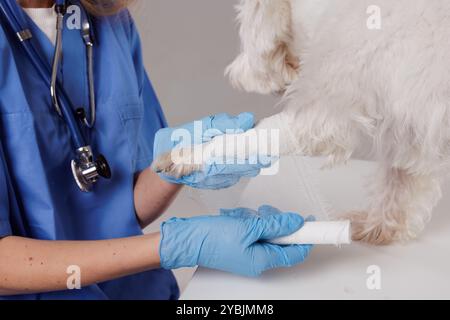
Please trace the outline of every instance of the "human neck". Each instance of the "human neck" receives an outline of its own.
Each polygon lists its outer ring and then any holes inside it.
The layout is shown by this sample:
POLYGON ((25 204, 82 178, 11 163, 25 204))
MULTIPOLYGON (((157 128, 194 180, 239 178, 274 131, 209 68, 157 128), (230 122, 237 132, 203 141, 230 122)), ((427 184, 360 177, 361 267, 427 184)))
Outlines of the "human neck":
POLYGON ((50 8, 53 6, 54 2, 54 0, 19 0, 19 4, 24 8, 50 8))

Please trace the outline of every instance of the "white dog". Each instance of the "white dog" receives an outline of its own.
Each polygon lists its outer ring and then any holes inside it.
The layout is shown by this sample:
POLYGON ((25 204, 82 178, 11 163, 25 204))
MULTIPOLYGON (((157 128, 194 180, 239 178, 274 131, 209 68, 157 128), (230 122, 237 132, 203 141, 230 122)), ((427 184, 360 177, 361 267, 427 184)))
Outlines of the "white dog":
MULTIPOLYGON (((348 214, 353 222, 353 238, 375 244, 387 244, 398 240, 403 241, 417 237, 431 217, 432 209, 441 197, 440 178, 449 167, 450 147, 450 1, 446 0, 242 0, 238 7, 242 52, 227 70, 233 84, 248 91, 263 93, 283 92, 283 110, 280 114, 262 121, 256 128, 277 128, 281 130, 282 154, 300 154, 314 156, 328 156, 331 165, 347 162, 364 135, 373 140, 372 152, 379 164, 379 169, 370 181, 371 201, 366 211, 348 214)), ((159 170, 178 175, 186 174, 201 167, 177 167, 160 160, 154 163, 159 170)))

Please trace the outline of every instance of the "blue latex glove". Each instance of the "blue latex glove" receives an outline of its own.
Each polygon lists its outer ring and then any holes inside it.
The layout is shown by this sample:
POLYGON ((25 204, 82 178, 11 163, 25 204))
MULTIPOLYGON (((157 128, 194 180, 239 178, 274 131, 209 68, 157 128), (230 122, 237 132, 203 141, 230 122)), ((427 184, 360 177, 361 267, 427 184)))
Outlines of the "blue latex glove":
POLYGON ((282 213, 278 210, 269 206, 263 206, 257 212, 247 209, 222 210, 221 216, 206 216, 187 219, 172 219, 162 224, 161 229, 160 257, 162 267, 166 269, 174 269, 184 267, 200 266, 224 271, 246 276, 257 276, 269 269, 284 267, 290 267, 303 262, 308 256, 312 246, 308 245, 299 245, 281 246, 268 243, 264 241, 292 234, 300 229, 304 223, 304 219, 299 215, 292 213, 282 213))
MULTIPOLYGON (((223 135, 229 130, 236 130, 244 132, 254 127, 254 115, 250 113, 243 113, 235 117, 225 114, 220 114, 204 118, 201 120, 203 132, 199 135, 194 135, 194 122, 175 128, 165 128, 158 131, 155 136, 154 149, 154 157, 170 151, 177 146, 187 146, 191 143, 196 144, 206 143, 216 136, 223 135), (178 129, 186 129, 195 140, 187 143, 172 141, 172 133, 178 129)), ((178 179, 173 178, 163 174, 159 174, 161 178, 171 183, 187 185, 194 188, 203 189, 221 189, 230 187, 238 183, 241 178, 246 177, 255 177, 259 174, 261 169, 271 166, 271 159, 260 159, 260 162, 256 164, 220 164, 214 163, 207 165, 202 172, 197 172, 185 177, 178 179)))

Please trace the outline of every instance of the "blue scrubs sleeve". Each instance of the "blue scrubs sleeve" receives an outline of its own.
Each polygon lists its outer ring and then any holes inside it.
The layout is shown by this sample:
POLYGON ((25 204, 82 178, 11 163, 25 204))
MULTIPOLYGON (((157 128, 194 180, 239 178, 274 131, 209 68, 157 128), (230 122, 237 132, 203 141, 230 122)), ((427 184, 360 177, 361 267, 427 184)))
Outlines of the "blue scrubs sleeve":
POLYGON ((139 131, 138 140, 136 166, 135 171, 138 172, 148 168, 153 160, 153 150, 154 138, 157 131, 162 128, 167 127, 167 123, 159 101, 146 71, 144 65, 143 61, 141 43, 139 34, 133 21, 130 15, 130 28, 129 32, 130 42, 134 63, 136 75, 140 88, 140 97, 143 108, 142 124, 139 131))
POLYGON ((0 238, 4 238, 4 237, 12 235, 12 231, 10 223, 10 209, 9 192, 7 176, 6 166, 2 144, 0 142, 0 238))
POLYGON ((155 134, 158 130, 167 126, 167 124, 162 110, 158 100, 150 82, 147 76, 145 76, 144 87, 142 95, 144 110, 142 124, 140 129, 140 133, 138 137, 137 158, 135 171, 138 172, 144 170, 150 166, 153 160, 153 147, 155 134))

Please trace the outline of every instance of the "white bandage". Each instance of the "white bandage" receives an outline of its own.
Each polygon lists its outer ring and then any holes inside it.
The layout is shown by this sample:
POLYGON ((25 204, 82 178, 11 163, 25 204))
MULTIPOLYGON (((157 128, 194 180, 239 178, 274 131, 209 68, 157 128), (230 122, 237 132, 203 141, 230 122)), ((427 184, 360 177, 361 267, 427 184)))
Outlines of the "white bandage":
POLYGON ((290 245, 297 244, 302 245, 306 244, 321 245, 334 245, 338 246, 351 243, 351 225, 350 221, 328 222, 325 221, 321 222, 306 222, 300 230, 292 235, 269 241, 271 243, 281 245, 290 245))
POLYGON ((210 142, 186 147, 177 147, 172 150, 170 160, 177 165, 209 165, 213 163, 218 164, 256 164, 263 159, 272 158, 278 158, 282 155, 286 155, 295 154, 296 144, 287 125, 289 115, 284 113, 280 113, 260 121, 254 128, 242 133, 228 133, 214 137, 210 142))

